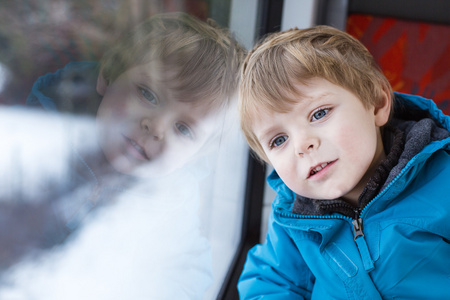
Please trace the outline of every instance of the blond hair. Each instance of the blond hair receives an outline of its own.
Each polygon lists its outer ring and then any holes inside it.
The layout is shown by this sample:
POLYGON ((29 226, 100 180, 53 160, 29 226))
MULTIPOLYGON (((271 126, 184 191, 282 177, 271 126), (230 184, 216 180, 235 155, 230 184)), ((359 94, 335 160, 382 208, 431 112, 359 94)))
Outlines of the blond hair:
POLYGON ((239 106, 241 121, 241 127, 250 146, 259 157, 268 163, 268 160, 261 145, 253 132, 252 127, 258 112, 272 112, 285 113, 293 103, 297 103, 299 94, 295 87, 296 84, 307 84, 312 78, 323 78, 355 94, 367 108, 379 105, 383 99, 384 91, 388 93, 392 100, 392 88, 367 49, 357 40, 348 34, 328 26, 318 26, 301 30, 297 28, 269 35, 258 44, 254 48, 246 57, 241 72, 239 106))
POLYGON ((171 89, 175 98, 184 101, 202 101, 207 100, 216 107, 225 105, 230 96, 236 92, 238 84, 240 66, 245 55, 244 49, 233 39, 228 30, 218 27, 212 19, 205 22, 185 13, 178 12, 154 15, 139 25, 130 33, 126 35, 105 54, 101 61, 101 74, 108 84, 116 80, 118 76, 132 67, 145 64, 155 63, 152 72, 164 72, 166 87, 171 89))

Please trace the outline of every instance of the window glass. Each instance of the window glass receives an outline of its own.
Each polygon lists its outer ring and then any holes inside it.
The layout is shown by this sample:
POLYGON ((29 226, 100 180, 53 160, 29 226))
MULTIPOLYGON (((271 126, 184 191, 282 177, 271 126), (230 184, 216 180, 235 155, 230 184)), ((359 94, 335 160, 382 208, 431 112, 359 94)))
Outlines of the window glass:
POLYGON ((0 299, 215 299, 225 277, 240 239, 247 160, 247 147, 240 133, 236 109, 235 76, 238 58, 244 51, 234 42, 213 41, 226 52, 203 51, 212 44, 199 44, 188 30, 169 18, 182 19, 198 33, 226 38, 240 36, 237 31, 227 34, 232 12, 232 1, 197 0, 113 1, 97 0, 17 0, 0 4, 0 144, 3 152, 0 158, 0 271, 0 299), (173 12, 182 12, 199 19, 200 23, 179 15, 173 12), (208 18, 214 18, 216 25, 205 25, 208 18))

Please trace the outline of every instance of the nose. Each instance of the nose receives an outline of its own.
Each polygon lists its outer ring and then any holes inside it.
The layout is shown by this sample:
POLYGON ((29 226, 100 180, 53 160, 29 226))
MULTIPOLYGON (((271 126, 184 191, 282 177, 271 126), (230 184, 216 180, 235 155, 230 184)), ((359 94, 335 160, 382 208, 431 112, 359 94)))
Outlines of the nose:
POLYGON ((143 131, 149 135, 155 140, 159 141, 164 139, 165 132, 164 125, 162 121, 157 119, 158 118, 153 118, 151 119, 146 117, 141 120, 140 126, 143 131))
POLYGON ((298 155, 302 157, 306 154, 306 155, 311 153, 315 151, 319 148, 320 144, 320 141, 318 137, 313 136, 309 135, 310 136, 304 136, 301 138, 299 140, 296 144, 296 148, 295 149, 296 155, 298 155))

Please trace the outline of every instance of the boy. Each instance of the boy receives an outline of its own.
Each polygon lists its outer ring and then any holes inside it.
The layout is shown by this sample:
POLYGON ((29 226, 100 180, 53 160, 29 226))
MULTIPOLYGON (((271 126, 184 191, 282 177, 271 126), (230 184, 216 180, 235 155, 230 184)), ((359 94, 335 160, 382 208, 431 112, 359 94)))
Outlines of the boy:
POLYGON ((450 225, 448 221, 450 205, 446 181, 450 174, 449 136, 450 120, 429 100, 416 96, 394 93, 369 53, 360 42, 345 33, 327 26, 318 26, 303 30, 294 29, 268 36, 248 54, 241 73, 240 102, 241 126, 251 147, 260 158, 273 166, 274 170, 267 180, 278 195, 273 204, 266 241, 250 250, 238 286, 241 299, 332 299, 445 299, 450 297, 448 288, 450 269, 450 225))
POLYGON ((148 203, 162 189, 166 189, 168 195, 152 201, 164 202, 174 210, 186 199, 180 196, 175 203, 169 201, 169 195, 188 189, 194 189, 193 174, 183 174, 184 178, 170 177, 171 188, 161 184, 162 177, 186 165, 212 141, 223 124, 222 114, 229 108, 237 87, 239 69, 244 51, 232 38, 229 33, 210 22, 203 22, 184 13, 169 13, 151 17, 122 39, 105 54, 100 63, 92 62, 71 63, 61 70, 38 79, 27 101, 27 105, 40 107, 49 112, 69 112, 84 115, 95 114, 95 129, 82 135, 74 130, 71 123, 62 123, 67 132, 65 140, 42 137, 38 144, 51 144, 50 151, 62 149, 59 145, 63 142, 71 146, 67 161, 45 161, 40 165, 51 170, 56 163, 67 165, 69 170, 65 176, 51 177, 43 169, 36 181, 23 183, 20 176, 28 172, 17 167, 21 152, 15 151, 12 158, 11 177, 17 176, 18 190, 8 193, 11 199, 1 199, 2 211, 9 213, 1 220, 6 224, 14 224, 13 230, 1 232, 0 240, 5 241, 0 265, 2 271, 36 251, 45 250, 64 242, 70 234, 84 222, 84 218, 103 204, 112 203, 129 189, 138 186, 145 186, 144 196, 148 203), (35 186, 39 192, 24 196, 23 190, 25 184, 35 186), (33 225, 17 220, 33 220, 33 225))

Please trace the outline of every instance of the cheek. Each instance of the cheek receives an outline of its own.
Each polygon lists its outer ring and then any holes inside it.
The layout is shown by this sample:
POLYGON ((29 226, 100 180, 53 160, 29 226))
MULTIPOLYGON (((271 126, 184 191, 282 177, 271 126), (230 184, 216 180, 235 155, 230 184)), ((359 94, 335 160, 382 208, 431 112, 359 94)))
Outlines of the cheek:
POLYGON ((103 120, 109 120, 113 121, 113 120, 117 121, 121 120, 125 118, 127 114, 127 103, 126 98, 119 99, 115 98, 108 98, 103 100, 99 108, 98 116, 103 120))
POLYGON ((132 93, 126 86, 120 85, 113 85, 108 87, 104 96, 100 104, 98 113, 105 119, 111 118, 110 119, 116 118, 119 120, 125 117, 131 103, 131 97, 132 93))
POLYGON ((297 193, 302 190, 300 183, 302 181, 297 180, 298 178, 293 173, 288 170, 284 169, 276 168, 274 169, 278 172, 277 173, 284 183, 292 190, 297 193))
POLYGON ((276 159, 272 158, 271 163, 273 167, 277 172, 277 173, 283 181, 290 189, 294 190, 298 189, 297 187, 301 182, 299 177, 300 172, 297 168, 298 161, 291 161, 284 156, 284 157, 276 159))
POLYGON ((356 137, 355 134, 355 129, 351 127, 345 128, 345 127, 335 133, 335 141, 340 149, 344 150, 348 153, 352 155, 356 154, 360 148, 364 146, 361 142, 361 139, 356 137))
POLYGON ((172 133, 170 139, 167 139, 165 143, 165 155, 166 159, 171 160, 178 161, 182 161, 184 162, 189 160, 198 152, 202 145, 201 143, 197 143, 193 141, 186 140, 176 134, 172 133))
POLYGON ((351 121, 349 122, 350 119, 346 119, 347 122, 343 120, 340 126, 335 126, 336 129, 333 133, 342 148, 347 148, 351 150, 359 151, 359 149, 370 149, 376 142, 376 130, 374 124, 370 120, 366 120, 362 123, 361 120, 351 121))
POLYGON ((377 146, 377 141, 376 128, 367 124, 360 124, 360 126, 350 126, 342 128, 338 137, 339 148, 345 151, 340 154, 345 155, 347 164, 357 170, 363 173, 368 169, 373 160, 377 146))

